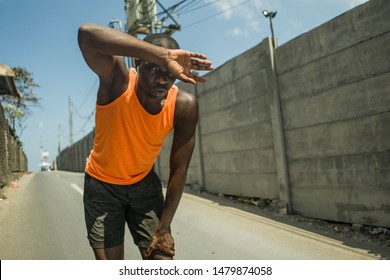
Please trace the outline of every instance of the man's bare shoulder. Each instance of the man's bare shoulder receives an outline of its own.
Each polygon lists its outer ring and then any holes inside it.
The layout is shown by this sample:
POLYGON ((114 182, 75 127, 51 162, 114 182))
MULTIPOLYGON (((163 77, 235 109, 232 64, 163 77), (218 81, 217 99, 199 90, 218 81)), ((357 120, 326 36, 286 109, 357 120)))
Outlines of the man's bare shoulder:
POLYGON ((181 89, 178 89, 176 102, 187 106, 196 105, 198 102, 195 96, 195 95, 192 94, 185 91, 181 89))
POLYGON ((197 98, 192 94, 180 89, 178 89, 177 97, 176 101, 175 110, 175 120, 185 120, 196 119, 197 121, 198 115, 198 109, 199 111, 197 98))
POLYGON ((197 110, 198 105, 197 98, 192 94, 185 91, 181 89, 178 89, 177 97, 176 102, 176 107, 178 107, 178 109, 187 109, 196 108, 197 110))

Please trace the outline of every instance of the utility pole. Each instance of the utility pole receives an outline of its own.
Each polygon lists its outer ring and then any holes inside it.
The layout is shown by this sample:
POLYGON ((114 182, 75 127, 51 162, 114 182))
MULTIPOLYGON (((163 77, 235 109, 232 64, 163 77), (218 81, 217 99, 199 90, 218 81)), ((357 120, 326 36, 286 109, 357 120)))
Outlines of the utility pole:
POLYGON ((72 109, 72 105, 70 95, 69 98, 69 127, 70 133, 69 131, 70 141, 70 145, 73 145, 73 124, 72 109))
POLYGON ((61 125, 59 125, 58 128, 58 155, 61 151, 61 125))
POLYGON ((44 163, 43 158, 43 126, 42 122, 39 123, 40 133, 40 163, 39 165, 41 169, 42 172, 43 169, 43 161, 44 163))
POLYGON ((127 32, 128 33, 136 37, 138 34, 147 35, 153 33, 155 33, 158 28, 162 32, 171 35, 176 31, 180 30, 181 26, 180 25, 171 14, 172 11, 180 5, 176 4, 169 8, 168 9, 163 6, 159 0, 125 0, 125 7, 127 18, 126 22, 127 32), (174 24, 165 25, 165 20, 170 19, 174 24), (166 16, 162 17, 159 20, 156 16, 161 14, 166 14, 166 16), (157 5, 161 8, 162 12, 157 13, 157 5))
POLYGON ((156 0, 150 0, 150 2, 149 6, 155 8, 150 8, 150 33, 148 34, 154 34, 155 32, 155 26, 156 10, 156 0))
MULTIPOLYGON (((124 31, 122 21, 118 19, 113 19, 109 22, 108 26, 114 29, 115 29, 115 23, 117 23, 119 27, 118 31, 119 29, 122 33, 124 31)), ((131 61, 129 57, 123 57, 124 60, 127 67, 128 68, 129 68, 133 65, 135 65, 135 63, 131 61)))
POLYGON ((39 123, 40 131, 40 156, 41 154, 40 160, 40 164, 41 171, 49 170, 49 166, 50 166, 47 161, 49 156, 49 152, 48 151, 44 149, 43 131, 43 126, 42 122, 39 123))

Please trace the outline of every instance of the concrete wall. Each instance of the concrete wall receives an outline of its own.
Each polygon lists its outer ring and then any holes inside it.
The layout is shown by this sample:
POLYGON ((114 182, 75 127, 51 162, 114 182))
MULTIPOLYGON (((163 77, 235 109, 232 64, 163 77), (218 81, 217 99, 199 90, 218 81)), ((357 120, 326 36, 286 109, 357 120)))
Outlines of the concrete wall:
POLYGON ((283 116, 292 204, 294 211, 308 216, 345 222, 390 226, 390 60, 390 1, 373 0, 309 32, 282 46, 276 50, 276 65, 283 116))
POLYGON ((94 138, 95 134, 95 130, 91 132, 83 138, 72 145, 62 150, 56 158, 56 167, 58 170, 62 170, 76 172, 84 172, 87 158, 90 154, 93 147, 94 138))
MULTIPOLYGON (((197 87, 200 106, 199 139, 201 151, 196 147, 189 172, 188 183, 202 184, 202 160, 204 175, 203 186, 209 192, 285 200, 290 207, 289 211, 307 216, 343 222, 390 226, 390 47, 390 1, 372 0, 277 48, 274 55, 275 63, 267 40, 228 62, 206 76, 208 82, 197 87)), ((163 179, 167 180, 169 148, 163 150, 160 163, 163 179)), ((196 94, 195 88, 184 84, 178 84, 183 90, 196 94)))

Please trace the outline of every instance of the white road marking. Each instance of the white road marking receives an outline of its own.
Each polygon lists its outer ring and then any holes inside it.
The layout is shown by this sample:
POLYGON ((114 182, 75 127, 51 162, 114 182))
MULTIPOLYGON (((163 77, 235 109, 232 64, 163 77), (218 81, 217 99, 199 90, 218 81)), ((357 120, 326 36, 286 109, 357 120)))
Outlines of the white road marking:
POLYGON ((82 195, 83 195, 83 191, 77 184, 71 183, 73 184, 70 184, 74 189, 82 195))

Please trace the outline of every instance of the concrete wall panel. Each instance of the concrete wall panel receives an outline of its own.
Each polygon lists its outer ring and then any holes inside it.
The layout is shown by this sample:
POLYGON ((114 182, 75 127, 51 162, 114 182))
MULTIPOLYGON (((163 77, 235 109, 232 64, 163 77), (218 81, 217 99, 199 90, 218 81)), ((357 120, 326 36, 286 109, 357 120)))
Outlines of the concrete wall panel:
POLYGON ((340 221, 347 223, 354 223, 390 227, 390 221, 388 218, 390 214, 390 208, 388 202, 390 199, 390 190, 360 189, 342 188, 344 189, 316 189, 309 188, 305 189, 294 189, 292 194, 295 212, 308 217, 340 221))
POLYGON ((260 97, 241 102, 234 106, 229 107, 224 110, 216 111, 207 115, 202 117, 200 121, 201 122, 202 134, 206 134, 219 131, 233 128, 237 128, 244 125, 249 125, 258 122, 269 120, 269 108, 267 105, 265 98, 260 97))
POLYGON ((347 119, 389 111, 390 105, 390 82, 390 72, 378 75, 351 84, 338 87, 322 93, 288 101, 283 103, 283 111, 285 116, 285 129, 289 130, 301 127, 347 119))
POLYGON ((266 174, 253 174, 233 173, 229 174, 223 173, 206 173, 206 177, 207 191, 214 193, 220 193, 230 195, 249 197, 269 198, 272 199, 278 198, 278 191, 273 187, 277 184, 276 179, 276 174, 272 173, 266 174))
POLYGON ((285 101, 312 95, 365 79, 373 76, 382 74, 390 71, 390 64, 383 61, 389 61, 390 55, 390 48, 388 48, 390 41, 390 32, 375 39, 371 39, 354 46, 352 46, 336 53, 329 54, 319 59, 306 64, 301 65, 291 71, 279 75, 278 77, 281 96, 282 101, 285 101))
POLYGON ((273 151, 272 146, 271 148, 257 149, 251 149, 238 151, 234 151, 224 152, 218 153, 206 154, 204 158, 204 167, 206 173, 265 173, 275 172, 275 163, 273 151))
POLYGON ((376 37, 389 32, 390 20, 390 2, 385 0, 371 0, 371 1, 331 20, 283 45, 278 48, 277 53, 278 60, 276 62, 279 73, 283 73, 316 60, 326 55, 337 52, 341 50, 376 37))
POLYGON ((390 151, 385 152, 369 153, 365 153, 346 155, 318 157, 306 159, 293 160, 289 162, 290 180, 290 184, 294 189, 303 188, 343 188, 347 187, 352 188, 354 187, 362 189, 374 188, 377 189, 387 189, 390 178, 390 151))
POLYGON ((265 121, 263 122, 257 122, 252 124, 240 126, 234 129, 230 129, 204 135, 202 139, 203 143, 203 152, 206 154, 216 152, 225 152, 241 150, 246 149, 252 149, 266 147, 273 147, 272 134, 272 127, 270 121, 265 121))
POLYGON ((352 154, 385 151, 390 149, 390 112, 352 119, 338 122, 333 122, 325 124, 287 131, 285 135, 286 136, 287 154, 289 161, 295 159, 320 157, 330 155, 352 154))
MULTIPOLYGON (((230 107, 242 102, 264 95, 266 90, 267 83, 265 69, 259 69, 243 77, 238 78, 230 83, 221 83, 218 88, 214 88, 212 91, 208 90, 208 94, 204 94, 204 91, 199 87, 201 98, 199 98, 200 112, 202 117, 219 110, 230 107)), ((225 65, 223 69, 230 69, 229 65, 225 65)))

